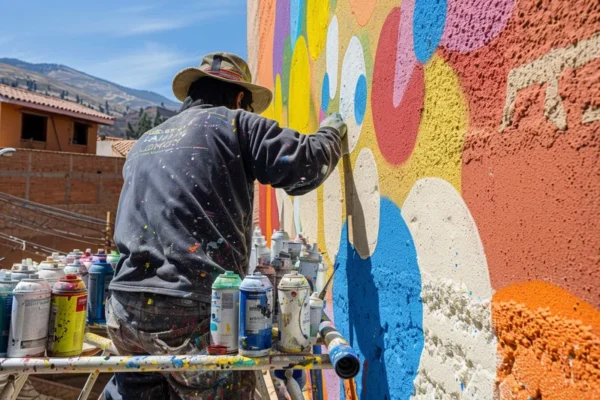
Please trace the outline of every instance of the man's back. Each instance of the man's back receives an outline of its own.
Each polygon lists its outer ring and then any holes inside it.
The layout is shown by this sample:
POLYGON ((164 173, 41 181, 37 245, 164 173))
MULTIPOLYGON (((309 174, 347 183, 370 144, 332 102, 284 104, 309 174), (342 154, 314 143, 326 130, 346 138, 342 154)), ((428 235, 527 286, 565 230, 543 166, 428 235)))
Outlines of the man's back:
POLYGON ((254 179, 286 189, 290 194, 302 194, 319 186, 334 168, 340 156, 340 140, 335 130, 325 128, 320 135, 305 136, 293 131, 280 129, 274 122, 243 111, 233 111, 224 107, 212 108, 193 106, 145 134, 131 150, 123 171, 124 181, 115 228, 115 241, 122 255, 110 290, 158 293, 178 297, 188 297, 205 302, 210 302, 210 287, 217 275, 227 269, 244 275, 249 252, 252 224, 253 186, 254 179))

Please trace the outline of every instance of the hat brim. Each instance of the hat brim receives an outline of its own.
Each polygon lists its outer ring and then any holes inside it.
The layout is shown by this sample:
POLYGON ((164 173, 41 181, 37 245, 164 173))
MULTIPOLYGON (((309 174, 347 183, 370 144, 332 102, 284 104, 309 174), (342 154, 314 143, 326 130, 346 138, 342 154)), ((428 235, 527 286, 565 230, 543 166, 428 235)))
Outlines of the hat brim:
POLYGON ((209 74, 197 68, 190 67, 180 71, 174 78, 172 86, 175 97, 182 102, 187 98, 189 89, 192 83, 201 78, 206 77, 215 79, 235 84, 243 87, 252 93, 252 97, 253 101, 252 106, 255 113, 260 114, 264 112, 268 108, 272 101, 273 97, 273 93, 265 87, 249 83, 232 80, 209 74))

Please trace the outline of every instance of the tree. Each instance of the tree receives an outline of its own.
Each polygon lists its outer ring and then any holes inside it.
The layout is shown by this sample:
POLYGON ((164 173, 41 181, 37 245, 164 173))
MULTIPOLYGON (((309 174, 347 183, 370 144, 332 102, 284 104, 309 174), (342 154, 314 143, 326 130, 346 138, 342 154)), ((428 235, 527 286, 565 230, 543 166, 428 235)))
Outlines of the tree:
POLYGON ((110 115, 109 105, 107 100, 105 100, 105 109, 107 114, 110 115))
POLYGON ((76 103, 78 103, 79 104, 81 100, 79 96, 77 94, 76 97, 76 103))
POLYGON ((126 137, 128 139, 137 139, 137 130, 132 126, 131 122, 128 122, 127 124, 126 137))
POLYGON ((126 108, 126 113, 129 113, 130 109, 129 105, 127 105, 126 108))
POLYGON ((162 108, 166 108, 164 102, 161 102, 161 106, 162 108))
POLYGON ((146 113, 143 113, 139 121, 138 122, 138 138, 140 137, 146 132, 151 129, 152 129, 152 122, 149 117, 146 113))
POLYGON ((102 113, 104 113, 104 109, 100 104, 99 106, 99 111, 102 113))
POLYGON ((153 127, 155 127, 161 124, 163 121, 160 115, 158 108, 157 107, 157 111, 153 122, 153 127))
POLYGON ((139 113, 139 118, 141 118, 144 112, 143 108, 141 107, 140 106, 139 113))

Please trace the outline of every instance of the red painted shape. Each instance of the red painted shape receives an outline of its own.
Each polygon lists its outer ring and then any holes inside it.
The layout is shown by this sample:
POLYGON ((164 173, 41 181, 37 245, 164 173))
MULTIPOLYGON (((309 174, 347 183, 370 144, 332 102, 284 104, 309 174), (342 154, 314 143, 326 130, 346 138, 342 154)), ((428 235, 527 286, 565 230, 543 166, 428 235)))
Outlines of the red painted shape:
POLYGON ((595 307, 600 309, 600 252, 600 226, 598 217, 600 200, 600 173, 598 167, 600 160, 600 119, 583 123, 582 116, 586 109, 600 105, 600 60, 596 59, 572 69, 567 66, 558 74, 560 99, 566 112, 567 128, 561 131, 544 113, 547 84, 533 84, 518 90, 510 127, 500 131, 511 71, 535 60, 543 60, 551 50, 556 56, 570 46, 590 38, 600 30, 600 19, 590 20, 589 16, 600 13, 600 3, 583 0, 574 0, 568 3, 558 3, 547 0, 519 0, 503 32, 488 45, 463 56, 442 50, 443 56, 457 73, 470 109, 469 133, 465 139, 463 155, 462 194, 476 222, 485 250, 493 290, 499 290, 521 282, 537 280, 559 286, 595 307))
MULTIPOLYGON (((424 99, 424 75, 423 68, 419 63, 414 69, 400 105, 396 108, 393 103, 395 72, 398 34, 401 17, 400 8, 394 8, 387 18, 382 28, 376 54, 372 87, 371 100, 375 131, 380 150, 387 161, 397 165, 406 161, 412 153, 416 141, 424 99)), ((403 23, 412 23, 412 21, 403 21, 403 23)))

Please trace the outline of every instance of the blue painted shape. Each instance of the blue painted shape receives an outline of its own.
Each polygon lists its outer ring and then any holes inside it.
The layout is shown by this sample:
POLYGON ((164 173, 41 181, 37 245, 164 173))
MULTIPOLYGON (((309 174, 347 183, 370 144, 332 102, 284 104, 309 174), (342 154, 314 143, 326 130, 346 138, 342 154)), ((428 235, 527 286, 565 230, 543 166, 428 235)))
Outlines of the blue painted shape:
POLYGON ((354 99, 354 107, 355 119, 358 125, 362 125, 365 113, 367 102, 367 83, 365 75, 360 75, 356 85, 354 99))
POLYGON ((327 73, 325 73, 322 88, 321 108, 323 112, 327 112, 329 105, 330 98, 329 96, 330 86, 330 82, 329 77, 327 73))
POLYGON ((171 359, 172 365, 176 368, 183 368, 184 366, 184 364, 182 360, 178 359, 177 360, 175 356, 174 355, 171 359))
POLYGON ((304 0, 291 0, 290 5, 290 31, 292 51, 294 49, 296 42, 298 38, 301 34, 302 28, 302 15, 304 4, 304 0))
POLYGON ((421 63, 426 63, 434 53, 441 40, 445 25, 447 8, 447 0, 415 0, 413 20, 413 35, 414 49, 416 57, 421 63))
MULTIPOLYGON (((409 399, 413 393, 413 382, 417 372, 424 343, 423 326, 423 309, 420 296, 421 282, 414 242, 397 206, 390 199, 382 198, 380 224, 377 248, 371 258, 363 261, 347 239, 347 223, 343 228, 337 260, 341 266, 334 279, 333 297, 335 325, 350 343, 360 358, 363 368, 356 378, 357 391, 361 399, 409 399)), ((361 232, 354 231, 355 237, 360 237, 361 232)))

